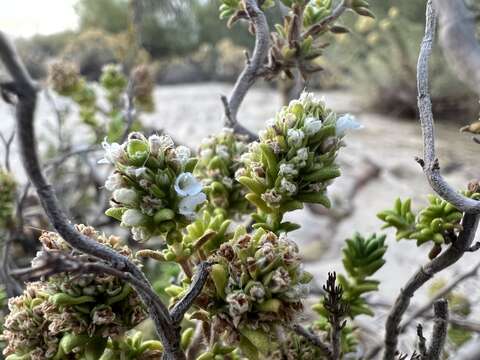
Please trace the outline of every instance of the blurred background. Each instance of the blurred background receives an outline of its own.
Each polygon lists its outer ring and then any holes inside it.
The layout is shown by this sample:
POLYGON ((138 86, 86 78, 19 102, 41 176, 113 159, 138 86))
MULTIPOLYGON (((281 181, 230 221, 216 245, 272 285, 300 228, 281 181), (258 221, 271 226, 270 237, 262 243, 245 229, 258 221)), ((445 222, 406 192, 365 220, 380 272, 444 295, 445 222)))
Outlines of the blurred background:
MULTIPOLYGON (((358 94, 368 109, 397 116, 413 117, 416 113, 415 70, 418 47, 423 31, 424 1, 409 1, 387 0, 371 2, 371 7, 376 16, 376 20, 364 17, 346 16, 340 20, 352 30, 351 34, 332 35, 331 45, 318 62, 325 70, 308 81, 309 88, 326 90, 335 89, 347 89, 354 94, 358 94)), ((56 58, 73 59, 78 65, 82 74, 93 80, 98 79, 103 65, 113 62, 126 63, 128 56, 128 49, 131 39, 129 33, 131 6, 128 0, 50 0, 46 2, 18 0, 0 15, 0 27, 14 37, 30 72, 37 79, 45 78, 49 61, 56 58)), ((142 40, 141 60, 152 65, 157 84, 186 84, 217 81, 232 83, 243 67, 243 51, 252 47, 253 39, 245 27, 238 25, 229 30, 218 16, 219 1, 215 0, 146 1, 143 5, 142 23, 139 28, 142 40)), ((433 56, 432 71, 432 91, 436 113, 443 117, 454 117, 458 122, 477 111, 475 96, 452 75, 442 57, 438 53, 433 56)), ((280 7, 275 7, 267 13, 272 24, 280 18, 280 7)))

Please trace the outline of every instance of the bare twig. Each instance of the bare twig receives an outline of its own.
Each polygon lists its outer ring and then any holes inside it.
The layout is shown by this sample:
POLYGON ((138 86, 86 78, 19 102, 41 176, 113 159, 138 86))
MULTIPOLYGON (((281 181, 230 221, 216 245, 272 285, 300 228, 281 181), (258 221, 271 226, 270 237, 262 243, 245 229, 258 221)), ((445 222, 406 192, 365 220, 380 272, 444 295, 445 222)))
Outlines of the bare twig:
POLYGON ((421 324, 419 324, 418 323, 417 328, 418 346, 420 355, 423 360, 425 358, 427 354, 426 343, 426 339, 423 334, 423 328, 421 324))
POLYGON ((11 146, 13 142, 15 135, 15 131, 12 131, 11 135, 7 138, 0 132, 0 139, 2 142, 4 146, 5 150, 4 161, 4 165, 7 171, 10 171, 10 162, 11 146))
POLYGON ((135 87, 133 77, 131 72, 124 99, 125 103, 124 115, 126 122, 125 129, 121 139, 120 143, 123 143, 127 138, 130 132, 135 119, 134 93, 134 89, 135 87))
POLYGON ((238 133, 248 135, 251 140, 254 140, 258 137, 239 123, 237 117, 238 111, 248 91, 260 75, 262 68, 267 58, 269 47, 269 28, 267 20, 264 13, 259 7, 256 0, 244 0, 245 4, 246 12, 253 24, 255 29, 255 45, 253 54, 235 83, 234 87, 228 98, 228 106, 225 106, 226 113, 224 117, 224 122, 225 126, 233 128, 238 133), (229 114, 227 117, 227 111, 229 114))
POLYGON ((435 34, 436 20, 435 11, 432 4, 432 0, 429 0, 427 4, 425 35, 423 39, 418 61, 417 70, 418 104, 424 145, 423 156, 423 160, 419 161, 432 188, 439 196, 453 205, 462 212, 471 213, 480 213, 480 202, 466 197, 460 194, 447 183, 440 173, 439 163, 435 153, 434 126, 434 121, 429 90, 429 68, 428 63, 431 52, 435 34))
POLYGON ((185 314, 190 308, 195 300, 200 294, 208 278, 209 274, 210 268, 212 264, 206 261, 201 263, 197 268, 195 275, 189 289, 182 299, 178 301, 170 312, 173 323, 179 324, 183 318, 185 314))
POLYGON ((477 214, 480 210, 480 203, 462 196, 450 187, 440 175, 438 161, 435 157, 433 119, 428 84, 428 62, 434 38, 436 19, 431 0, 427 2, 425 35, 422 44, 419 57, 417 71, 418 101, 422 131, 424 142, 424 159, 420 162, 433 189, 443 198, 465 213, 462 223, 463 229, 454 243, 441 255, 417 271, 401 291, 389 315, 386 323, 385 346, 384 360, 393 360, 395 356, 400 330, 399 324, 415 292, 437 273, 457 262, 472 244, 478 225, 479 218, 477 214))
POLYGON ((427 353, 426 360, 439 360, 443 351, 447 334, 448 322, 448 303, 445 299, 441 299, 434 303, 434 313, 435 317, 434 324, 430 345, 427 353))
POLYGON ((401 329, 399 325, 404 314, 408 308, 411 299, 417 290, 421 287, 437 273, 457 262, 464 254, 466 249, 469 247, 473 240, 478 226, 479 217, 474 214, 465 214, 462 220, 462 225, 463 229, 453 244, 442 254, 418 270, 410 279, 400 293, 396 301, 391 310, 386 323, 385 348, 384 360, 390 360, 394 359, 399 336, 401 329))
POLYGON ((307 340, 313 345, 317 347, 326 355, 328 359, 332 359, 333 356, 332 351, 328 345, 323 342, 320 338, 310 331, 301 326, 301 325, 296 324, 292 326, 292 330, 299 335, 303 337, 307 340))
POLYGON ((462 274, 454 279, 437 293, 433 297, 430 301, 413 312, 411 316, 402 324, 401 328, 401 332, 404 332, 409 325, 414 321, 425 314, 429 310, 430 310, 435 302, 440 299, 445 297, 453 290, 464 281, 472 277, 476 276, 478 272, 480 267, 480 263, 477 263, 472 269, 462 274))

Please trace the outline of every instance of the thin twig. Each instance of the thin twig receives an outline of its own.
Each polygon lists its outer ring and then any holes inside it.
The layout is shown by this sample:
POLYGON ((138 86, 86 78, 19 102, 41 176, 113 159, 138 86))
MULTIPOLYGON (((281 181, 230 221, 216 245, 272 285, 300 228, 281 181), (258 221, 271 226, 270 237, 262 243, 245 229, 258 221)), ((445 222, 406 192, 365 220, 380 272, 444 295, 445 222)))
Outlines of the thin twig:
POLYGON ((439 173, 438 161, 435 157, 433 119, 428 84, 428 62, 434 38, 436 19, 431 0, 427 2, 425 35, 422 42, 417 69, 418 102, 424 145, 424 158, 422 162, 424 171, 432 187, 439 195, 462 211, 466 212, 462 221, 462 230, 454 243, 441 255, 417 271, 401 291, 388 317, 386 324, 384 360, 393 360, 397 349, 398 337, 400 333, 400 323, 406 311, 415 292, 436 274, 458 261, 472 244, 478 225, 479 218, 476 214, 475 205, 480 212, 480 203, 462 196, 448 186, 439 173))
POLYGON ((5 138, 1 132, 0 134, 0 138, 4 146, 5 150, 4 161, 4 165, 7 171, 11 171, 10 162, 11 146, 13 142, 13 140, 15 136, 15 130, 13 130, 11 134, 8 138, 5 138))
POLYGON ((332 355, 332 351, 328 345, 323 342, 320 338, 313 333, 307 329, 298 324, 296 324, 292 326, 292 330, 299 335, 303 337, 307 340, 313 345, 319 348, 327 357, 327 358, 332 359, 333 353, 332 355))
POLYGON ((415 292, 436 274, 455 263, 464 255, 465 251, 473 241, 478 226, 479 218, 477 214, 465 214, 462 220, 462 230, 455 241, 445 252, 422 267, 413 275, 401 291, 389 314, 386 324, 384 360, 393 360, 395 356, 398 341, 398 337, 401 331, 400 324, 403 316, 409 306, 411 298, 414 296, 415 292))
POLYGON ((421 324, 418 324, 417 327, 418 347, 421 358, 423 359, 426 357, 427 353, 426 343, 426 339, 423 334, 423 328, 421 324))
POLYGON ((131 73, 130 76, 127 87, 124 97, 125 104, 124 115, 126 122, 125 129, 120 142, 121 143, 125 142, 130 132, 134 122, 135 118, 134 94, 134 86, 135 88, 133 77, 133 73, 131 73))
POLYGON ((245 10, 253 24, 255 29, 255 44, 253 54, 235 83, 234 87, 228 98, 228 106, 225 106, 225 110, 229 112, 229 116, 225 115, 224 120, 225 126, 233 128, 238 133, 248 135, 251 140, 254 140, 258 137, 239 123, 237 117, 239 109, 248 91, 255 82, 261 75, 261 70, 267 58, 269 47, 269 28, 267 20, 264 13, 259 7, 256 0, 245 0, 245 10))
POLYGON ((173 324, 178 324, 183 318, 185 314, 191 307, 196 298, 200 295, 209 275, 210 268, 212 264, 206 261, 201 263, 197 268, 192 282, 186 294, 177 302, 173 308, 170 313, 172 320, 173 324))
POLYGON ((423 315, 432 308, 433 304, 438 300, 445 297, 464 281, 472 277, 476 276, 480 268, 480 262, 470 270, 462 274, 454 279, 447 285, 441 289, 438 293, 434 295, 430 301, 413 312, 411 316, 402 324, 401 329, 402 334, 410 324, 423 315))
POLYGON ((435 317, 432 335, 430 345, 427 353, 426 360, 439 360, 443 351, 447 334, 448 322, 448 303, 446 299, 437 300, 434 304, 434 315, 435 317))
POLYGON ((436 15, 431 0, 427 3, 425 36, 422 43, 418 61, 417 70, 418 103, 423 139, 423 160, 419 161, 422 165, 423 170, 432 188, 439 196, 453 205, 462 212, 471 213, 480 213, 480 202, 466 197, 460 194, 447 183, 440 173, 440 169, 437 157, 435 152, 434 123, 431 100, 429 90, 429 68, 428 64, 435 36, 436 20, 436 15))

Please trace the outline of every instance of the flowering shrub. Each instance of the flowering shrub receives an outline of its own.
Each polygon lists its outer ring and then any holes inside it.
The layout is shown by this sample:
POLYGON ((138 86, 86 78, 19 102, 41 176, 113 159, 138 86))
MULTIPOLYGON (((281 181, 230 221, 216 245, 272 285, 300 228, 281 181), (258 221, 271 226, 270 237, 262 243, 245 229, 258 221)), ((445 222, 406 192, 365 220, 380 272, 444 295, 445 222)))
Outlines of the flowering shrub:
MULTIPOLYGON (((125 332, 140 323, 146 316, 145 310, 138 296, 131 286, 114 276, 88 273, 75 274, 66 272, 37 282, 29 283, 21 296, 9 299, 9 314, 5 320, 3 338, 7 343, 4 353, 9 360, 24 359, 57 359, 98 358, 104 351, 109 338, 122 336, 125 332)), ((44 250, 33 260, 33 266, 41 266, 45 258, 41 256, 43 252, 56 252, 75 257, 81 257, 84 262, 94 261, 72 249, 57 233, 45 232, 40 238, 44 250)), ((90 227, 78 225, 77 230, 83 234, 111 248, 125 256, 132 257, 132 253, 129 248, 120 244, 119 238, 100 234, 90 227)))
MULTIPOLYGON (((7 344, 3 351, 8 360, 111 359, 217 360, 238 359, 345 359, 362 353, 357 347, 363 340, 354 320, 361 315, 375 315, 367 296, 380 288, 375 274, 385 263, 386 235, 376 234, 365 237, 356 232, 343 248, 343 273, 329 273, 319 300, 313 307, 317 317, 304 326, 304 299, 309 295, 312 276, 304 270, 293 233, 300 225, 284 220, 286 214, 312 203, 331 207, 327 188, 341 175, 337 157, 347 133, 362 126, 350 115, 339 116, 308 92, 284 106, 257 136, 237 122, 238 107, 256 77, 273 78, 281 72, 290 77, 296 67, 304 77, 319 69, 312 63, 320 54, 321 46, 313 41, 326 32, 343 33, 348 30, 334 22, 346 10, 372 17, 367 0, 341 1, 335 8, 330 0, 307 1, 281 0, 290 13, 271 35, 263 10, 275 5, 275 1, 222 0, 221 13, 231 24, 240 19, 248 19, 251 32, 257 35, 254 51, 229 98, 223 98, 227 129, 203 142, 198 153, 183 145, 177 146, 168 135, 145 135, 131 129, 136 119, 131 104, 151 108, 152 83, 145 68, 137 68, 128 82, 117 66, 105 66, 100 82, 111 108, 100 112, 96 92, 70 64, 52 64, 50 81, 58 93, 72 98, 79 105, 82 121, 93 128, 105 151, 103 162, 112 170, 104 186, 110 193, 110 206, 105 213, 131 234, 136 253, 116 236, 107 236, 86 225, 72 226, 58 204, 56 194, 39 169, 32 123, 37 90, 15 55, 14 51, 0 32, 0 54, 15 82, 0 85, 5 101, 16 104, 24 166, 56 231, 40 235, 41 248, 29 269, 17 269, 11 274, 36 281, 27 283, 21 295, 11 297, 1 339, 7 344), (160 340, 144 340, 139 325, 149 314, 160 340), (155 259, 156 287, 152 286, 143 270, 153 264, 139 259, 155 259), (103 111, 110 120, 104 129, 98 129, 97 115, 103 111), (117 126, 125 119, 128 125, 122 136, 117 126), (122 94, 127 94, 125 115, 121 110, 122 94)), ((407 326, 400 323, 415 291, 440 271, 456 262, 465 252, 478 250, 479 244, 472 245, 478 223, 479 185, 473 181, 462 195, 452 191, 440 175, 431 136, 433 129, 425 75, 419 77, 419 104, 425 139, 425 160, 418 160, 440 198, 430 197, 430 204, 415 215, 409 201, 396 200, 395 207, 377 215, 389 227, 395 228, 397 239, 415 239, 419 245, 432 240, 431 262, 417 271, 401 292, 385 322, 385 360, 406 359, 407 355, 397 353, 398 334, 407 326), (453 244, 443 251, 442 245, 453 244)), ((434 301, 435 326, 428 351, 421 325, 417 328, 419 356, 414 352, 410 359, 439 359, 448 334, 448 301, 434 301)), ((13 213, 15 183, 4 170, 0 173, 1 225, 7 224, 13 213)), ((465 316, 471 312, 469 299, 445 292, 457 308, 455 314, 465 316)), ((456 347, 470 338, 457 327, 450 330, 450 340, 456 347)), ((428 2, 426 40, 433 37, 433 10, 428 2)), ((0 275, 10 280, 8 251, 0 275)), ((431 41, 424 41, 421 54, 428 54, 431 41)), ((18 285, 12 280, 7 292, 18 285)), ((419 61, 420 70, 429 63, 419 61)), ((17 228, 8 229, 15 236, 17 228)))

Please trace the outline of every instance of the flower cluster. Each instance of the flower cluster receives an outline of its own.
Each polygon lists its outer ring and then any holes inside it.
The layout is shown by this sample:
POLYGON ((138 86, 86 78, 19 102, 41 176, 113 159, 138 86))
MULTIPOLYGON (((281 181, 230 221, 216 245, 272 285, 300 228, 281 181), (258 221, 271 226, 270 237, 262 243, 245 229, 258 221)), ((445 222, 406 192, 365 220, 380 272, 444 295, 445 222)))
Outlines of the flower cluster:
POLYGON ((194 176, 192 172, 196 164, 196 159, 191 156, 190 149, 184 146, 175 146, 171 138, 167 136, 152 135, 148 139, 140 133, 131 133, 127 140, 124 144, 103 142, 106 153, 103 161, 114 165, 116 171, 107 178, 105 186, 107 190, 112 191, 111 207, 107 210, 106 214, 120 221, 122 226, 131 229, 134 239, 138 241, 146 241, 152 238, 166 239, 170 245, 181 241, 183 228, 194 219, 198 207, 206 201, 206 196, 202 191, 202 184, 194 176))
POLYGON ((11 220, 13 214, 15 199, 16 187, 16 183, 11 173, 5 170, 0 168, 0 230, 6 227, 11 220))
POLYGON ((297 245, 283 234, 279 236, 273 233, 258 229, 252 235, 247 233, 244 228, 238 228, 233 239, 221 245, 218 251, 211 258, 216 262, 211 269, 211 282, 206 287, 200 301, 208 312, 213 315, 214 326, 219 334, 227 333, 227 342, 238 344, 246 356, 257 351, 264 353, 268 351, 270 341, 273 337, 274 327, 292 321, 302 308, 302 299, 308 295, 311 275, 301 269, 297 245))
POLYGON ((133 92, 135 100, 135 105, 144 111, 149 112, 154 111, 155 105, 154 106, 153 93, 155 82, 152 73, 147 65, 139 65, 132 70, 131 78, 133 88, 133 92))
MULTIPOLYGON (((429 256, 433 259, 441 250, 441 246, 452 242, 461 228, 461 220, 464 214, 446 201, 434 195, 428 195, 429 204, 416 214, 411 209, 411 200, 407 198, 404 202, 400 199, 396 199, 393 209, 383 211, 376 215, 385 223, 384 228, 392 227, 396 229, 396 240, 409 239, 416 240, 418 246, 430 241, 434 244, 429 256)), ((468 190, 463 192, 463 195, 476 200, 480 199, 479 183, 470 183, 468 190)))
POLYGON ((121 97, 124 92, 128 82, 119 65, 113 64, 107 64, 102 69, 102 73, 100 79, 100 83, 103 88, 107 90, 107 97, 110 103, 114 103, 119 102, 121 97))
POLYGON ((242 164, 240 160, 241 155, 246 152, 247 148, 246 136, 235 134, 232 129, 225 128, 220 134, 205 139, 199 149, 199 160, 195 170, 195 174, 203 183, 211 205, 225 210, 227 215, 232 216, 244 213, 251 209, 245 198, 246 192, 244 187, 235 180, 235 175, 237 171, 241 172, 242 164))
MULTIPOLYGON (((122 335, 145 319, 146 312, 137 295, 130 285, 111 275, 84 273, 62 273, 51 277, 47 280, 27 284, 27 288, 21 296, 9 300, 10 313, 6 319, 2 336, 7 344, 4 353, 8 359, 65 359, 98 358, 103 352, 109 337, 122 335)), ((40 238, 45 252, 61 252, 88 262, 92 259, 75 251, 56 233, 44 232, 40 238)), ((100 234, 90 227, 78 225, 76 229, 84 235, 112 248, 125 256, 132 257, 131 251, 128 247, 120 245, 118 237, 100 234)), ((44 259, 40 256, 32 261, 32 266, 41 266, 44 259)))
POLYGON ((82 77, 80 75, 78 68, 75 64, 65 60, 59 60, 51 64, 49 68, 48 80, 53 89, 61 95, 72 98, 80 107, 80 111, 79 115, 84 123, 93 126, 97 126, 96 111, 96 103, 97 97, 94 88, 87 84, 86 80, 82 77))
POLYGON ((290 231, 291 227, 280 223, 283 212, 303 207, 303 202, 321 204, 329 208, 330 202, 326 193, 329 184, 341 174, 336 161, 337 152, 343 144, 341 140, 349 129, 357 129, 360 125, 349 115, 339 117, 325 106, 324 102, 315 98, 309 93, 304 93, 299 100, 293 100, 288 106, 284 107, 260 134, 260 141, 252 143, 248 152, 244 154, 245 170, 238 173, 238 181, 250 189, 250 193, 246 196, 265 216, 256 219, 260 226, 273 231, 281 230, 290 231))

